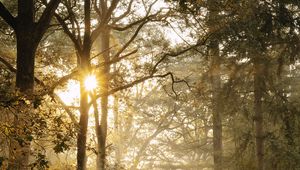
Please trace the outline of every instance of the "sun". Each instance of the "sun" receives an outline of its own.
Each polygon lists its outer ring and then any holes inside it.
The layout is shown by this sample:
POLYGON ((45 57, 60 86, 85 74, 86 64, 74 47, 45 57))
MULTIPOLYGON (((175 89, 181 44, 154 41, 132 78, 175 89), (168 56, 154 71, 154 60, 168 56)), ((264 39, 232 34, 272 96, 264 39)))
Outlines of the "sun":
POLYGON ((85 78, 84 85, 85 89, 88 91, 90 91, 94 90, 97 86, 97 80, 95 75, 89 75, 85 78))

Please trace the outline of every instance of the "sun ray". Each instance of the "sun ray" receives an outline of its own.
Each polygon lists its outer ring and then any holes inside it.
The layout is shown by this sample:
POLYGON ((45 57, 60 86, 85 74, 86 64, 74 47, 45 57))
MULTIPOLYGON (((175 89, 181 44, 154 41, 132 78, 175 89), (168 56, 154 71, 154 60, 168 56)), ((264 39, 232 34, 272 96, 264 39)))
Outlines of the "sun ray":
POLYGON ((94 75, 88 75, 85 79, 84 84, 85 88, 87 91, 91 91, 95 89, 96 88, 98 83, 97 82, 96 76, 94 75))

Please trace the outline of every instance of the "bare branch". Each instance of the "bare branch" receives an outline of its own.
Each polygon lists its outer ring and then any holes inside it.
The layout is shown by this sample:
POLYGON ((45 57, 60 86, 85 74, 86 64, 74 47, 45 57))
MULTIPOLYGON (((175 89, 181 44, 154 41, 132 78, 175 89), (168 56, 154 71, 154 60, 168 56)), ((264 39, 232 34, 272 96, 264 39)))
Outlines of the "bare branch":
POLYGON ((55 14, 55 16, 57 20, 61 25, 64 31, 69 37, 74 44, 75 47, 78 52, 81 53, 82 51, 82 45, 78 39, 77 40, 76 35, 72 34, 72 33, 69 29, 67 25, 63 19, 57 14, 55 14))
POLYGON ((56 87, 66 82, 71 79, 79 73, 79 70, 76 68, 75 67, 74 71, 73 71, 69 74, 62 77, 56 82, 54 83, 48 88, 47 93, 52 93, 56 87))
POLYGON ((0 62, 2 63, 8 68, 10 72, 16 72, 16 70, 10 63, 0 56, 0 62))
POLYGON ((158 0, 155 0, 152 4, 151 3, 149 7, 146 15, 149 15, 152 9, 152 8, 154 5, 158 0))
POLYGON ((142 28, 149 20, 145 20, 144 22, 140 24, 133 35, 127 43, 111 58, 118 58, 123 51, 126 50, 126 49, 131 43, 135 39, 139 32, 142 28))
MULTIPOLYGON (((176 35, 188 45, 191 46, 191 44, 180 35, 175 29, 169 21, 166 21, 176 35)), ((201 54, 204 54, 196 48, 193 48, 194 50, 201 54)))
POLYGON ((72 121, 77 127, 79 126, 77 122, 78 122, 75 116, 72 112, 68 107, 61 99, 56 93, 51 94, 54 95, 51 97, 55 100, 53 101, 57 101, 67 113, 72 121))
POLYGON ((113 64, 118 62, 124 59, 125 58, 126 58, 131 55, 137 52, 139 50, 135 49, 137 50, 133 50, 133 51, 123 55, 119 57, 116 57, 111 60, 109 62, 103 63, 106 64, 113 64))
POLYGON ((114 20, 113 23, 116 23, 128 15, 131 11, 132 5, 134 0, 130 0, 129 4, 128 5, 127 9, 124 13, 117 17, 112 20, 114 20))
POLYGON ((94 9, 98 15, 99 16, 103 15, 102 14, 98 6, 98 0, 94 0, 94 4, 93 2, 94 6, 93 5, 94 9))
MULTIPOLYGON (((155 75, 155 74, 157 71, 157 67, 168 57, 175 57, 185 53, 190 50, 201 45, 203 45, 205 44, 207 40, 212 34, 210 34, 206 37, 202 39, 204 40, 198 42, 196 44, 181 50, 177 52, 166 53, 162 55, 161 59, 155 64, 151 72, 150 71, 150 75, 143 77, 130 83, 116 88, 111 90, 106 94, 101 93, 97 95, 96 96, 91 102, 93 102, 93 100, 96 100, 104 95, 111 95, 117 92, 134 86, 135 85, 145 81, 152 78, 161 78, 169 76, 171 77, 173 85, 172 89, 175 94, 176 94, 173 84, 174 85, 175 83, 186 82, 183 80, 176 80, 171 72, 169 72, 165 74, 159 75, 155 75)), ((90 106, 93 103, 89 103, 90 106)))
POLYGON ((155 64, 152 70, 151 74, 154 74, 157 70, 158 65, 162 63, 167 57, 175 57, 185 53, 190 50, 195 49, 197 47, 205 44, 209 37, 211 37, 213 33, 211 34, 210 34, 205 37, 201 40, 199 41, 195 44, 184 49, 177 52, 166 53, 162 55, 161 59, 155 64))
POLYGON ((101 17, 105 17, 102 15, 105 14, 107 10, 107 1, 103 0, 100 0, 100 4, 99 5, 101 9, 101 15, 102 13, 101 17))
POLYGON ((37 37, 39 38, 42 38, 43 35, 47 29, 51 20, 51 19, 55 13, 55 11, 59 4, 61 0, 51 0, 46 6, 46 7, 41 16, 37 24, 36 30, 37 28, 37 33, 35 33, 41 37, 37 37))
POLYGON ((108 9, 105 15, 104 21, 108 22, 111 17, 112 13, 116 8, 120 0, 112 0, 111 5, 108 9))
POLYGON ((2 3, 1 1, 0 3, 0 15, 4 20, 7 24, 15 30, 16 30, 16 18, 12 16, 12 15, 8 10, 2 3))
POLYGON ((78 43, 82 44, 81 40, 81 36, 80 25, 77 19, 76 20, 76 15, 73 10, 73 5, 72 7, 71 3, 67 3, 69 4, 65 4, 67 10, 69 14, 70 21, 72 25, 72 35, 73 33, 75 37, 76 36, 75 29, 77 30, 77 39, 78 43))
POLYGON ((149 15, 150 10, 149 12, 148 10, 146 16, 140 19, 129 24, 124 27, 120 27, 113 25, 108 26, 112 29, 119 31, 123 31, 128 29, 136 25, 144 22, 148 20, 150 21, 150 20, 158 15, 161 11, 156 12, 155 14, 149 15))
POLYGON ((91 58, 91 60, 97 57, 110 50, 117 46, 118 45, 113 45, 115 46, 112 46, 98 53, 91 58))
POLYGON ((147 16, 139 20, 133 22, 129 24, 124 27, 119 27, 117 26, 111 25, 108 27, 117 31, 124 31, 130 28, 132 28, 132 27, 145 21, 148 19, 151 19, 149 18, 155 16, 153 15, 149 16, 147 16))

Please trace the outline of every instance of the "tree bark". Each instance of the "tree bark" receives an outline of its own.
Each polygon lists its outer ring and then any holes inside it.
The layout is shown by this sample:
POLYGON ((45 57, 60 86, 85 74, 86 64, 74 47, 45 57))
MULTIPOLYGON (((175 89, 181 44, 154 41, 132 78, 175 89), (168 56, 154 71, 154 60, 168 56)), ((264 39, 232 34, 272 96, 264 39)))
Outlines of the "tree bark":
POLYGON ((222 170, 222 118, 222 112, 223 108, 222 104, 221 89, 220 68, 220 57, 218 57, 218 50, 219 50, 217 46, 213 46, 210 50, 212 58, 211 71, 211 75, 212 95, 212 108, 213 116, 212 114, 213 124, 213 137, 214 167, 215 170, 222 170))
POLYGON ((16 83, 17 89, 18 87, 22 93, 28 90, 32 92, 34 85, 34 63, 35 53, 37 46, 39 42, 36 42, 34 32, 35 25, 34 22, 34 5, 33 0, 28 0, 26 1, 22 0, 18 0, 18 13, 16 33, 17 39, 17 74, 16 83))
POLYGON ((51 19, 54 14, 54 12, 58 5, 61 0, 51 0, 47 6, 38 22, 35 22, 35 13, 34 0, 18 0, 18 18, 10 18, 10 20, 15 20, 9 22, 11 26, 15 29, 17 40, 17 67, 16 82, 16 86, 20 91, 28 94, 32 93, 34 86, 34 69, 35 53, 40 42, 49 25, 51 19))
POLYGON ((91 23, 90 18, 91 4, 90 0, 85 0, 84 3, 84 19, 85 27, 83 45, 83 49, 81 53, 79 51, 79 59, 80 57, 79 65, 81 73, 80 78, 80 111, 79 130, 77 140, 77 170, 85 170, 86 168, 86 146, 87 134, 89 106, 88 101, 88 92, 85 88, 84 85, 84 81, 87 74, 88 76, 90 69, 90 62, 91 40, 90 35, 91 23))
POLYGON ((121 169, 121 166, 122 150, 121 140, 120 125, 119 109, 118 96, 116 95, 114 95, 114 103, 113 107, 114 117, 114 127, 115 135, 117 136, 116 139, 117 139, 115 143, 116 147, 115 152, 115 168, 120 169, 121 169))
MULTIPOLYGON (((42 35, 37 35, 35 31, 34 14, 34 6, 33 1, 19 1, 19 6, 22 6, 18 10, 18 20, 16 29, 17 45, 17 61, 16 84, 16 88, 29 97, 29 99, 32 94, 34 89, 34 74, 35 54, 42 35)), ((11 150, 16 151, 11 153, 10 157, 10 161, 9 169, 28 169, 29 164, 30 148, 30 142, 25 140, 27 134, 23 131, 18 131, 18 135, 24 139, 25 145, 20 145, 20 142, 16 141, 12 141, 11 146, 11 150)), ((27 111, 20 111, 18 117, 14 122, 16 127, 20 129, 24 129, 28 121, 28 115, 31 109, 25 107, 31 107, 29 106, 20 106, 21 110, 25 109, 27 111)), ((43 25, 46 27, 48 25, 43 25)))
MULTIPOLYGON (((34 85, 34 66, 35 52, 38 44, 32 36, 34 31, 34 7, 33 0, 24 1, 20 0, 18 2, 18 15, 17 24, 15 28, 16 35, 17 39, 17 63, 16 84, 16 88, 27 95, 31 97, 33 91, 34 85)), ((27 115, 31 108, 26 109, 27 106, 23 104, 19 104, 20 111, 16 118, 14 118, 14 125, 16 129, 16 134, 15 138, 11 140, 9 160, 9 169, 14 169, 18 170, 23 169, 29 169, 30 143, 30 142, 26 140, 26 135, 29 135, 22 129, 26 129, 27 115), (23 139, 21 141, 17 139, 23 139)))
MULTIPOLYGON (((220 62, 221 58, 219 54, 219 44, 216 38, 216 37, 213 36, 209 44, 208 51, 209 49, 209 54, 212 60, 211 63, 210 74, 211 78, 212 94, 212 108, 213 130, 213 150, 214 170, 222 170, 222 162, 223 164, 222 157, 223 153, 222 144, 222 116, 223 106, 221 94, 221 89, 220 66, 220 62)), ((214 31, 217 26, 218 11, 215 9, 217 8, 216 1, 212 0, 208 2, 209 16, 208 25, 210 33, 211 32, 215 32, 214 31)))
POLYGON ((256 142, 256 149, 257 165, 256 165, 258 170, 263 170, 264 168, 263 158, 264 152, 264 146, 263 121, 263 112, 262 107, 263 93, 265 88, 264 77, 264 73, 265 67, 264 62, 261 58, 257 57, 254 60, 254 111, 255 115, 254 120, 255 124, 256 142))
MULTIPOLYGON (((108 76, 110 69, 110 65, 106 64, 103 69, 102 75, 101 88, 103 94, 105 94, 101 98, 101 119, 100 123, 101 123, 99 132, 98 145, 99 152, 97 160, 99 165, 98 169, 103 170, 105 170, 106 150, 106 146, 107 128, 107 124, 108 104, 108 100, 109 80, 109 76, 108 76)), ((105 29, 100 35, 100 39, 101 43, 100 44, 100 51, 104 51, 102 56, 104 61, 104 62, 108 63, 110 60, 110 51, 108 50, 110 45, 110 31, 109 29, 105 29)))
MULTIPOLYGON (((33 92, 34 86, 34 66, 35 54, 37 47, 48 27, 55 10, 59 4, 60 0, 51 0, 42 14, 40 19, 36 24, 35 19, 35 13, 34 0, 18 0, 18 17, 16 18, 12 16, 10 12, 6 9, 4 5, 0 2, 0 16, 14 29, 17 39, 17 60, 16 83, 16 88, 26 95, 30 98, 33 92)), ((10 150, 12 151, 9 157, 9 169, 28 169, 30 150, 30 141, 26 141, 26 136, 31 134, 22 129, 28 129, 26 127, 27 122, 30 121, 27 114, 30 114, 31 110, 30 106, 20 105, 19 107, 21 110, 18 115, 14 122, 16 129, 20 129, 22 130, 16 130, 16 138, 20 138, 20 137, 24 140, 25 144, 21 144, 17 139, 13 139, 11 142, 10 150)))
POLYGON ((86 90, 84 88, 84 80, 81 80, 80 85, 80 95, 81 93, 80 102, 80 111, 79 130, 77 140, 77 170, 85 170, 86 168, 86 142, 87 136, 88 118, 88 113, 89 109, 88 104, 88 94, 86 90))
POLYGON ((38 43, 33 41, 29 33, 27 32, 22 30, 21 33, 17 33, 17 70, 16 83, 16 87, 22 92, 24 92, 29 95, 32 94, 34 86, 34 70, 35 54, 38 44, 38 43))

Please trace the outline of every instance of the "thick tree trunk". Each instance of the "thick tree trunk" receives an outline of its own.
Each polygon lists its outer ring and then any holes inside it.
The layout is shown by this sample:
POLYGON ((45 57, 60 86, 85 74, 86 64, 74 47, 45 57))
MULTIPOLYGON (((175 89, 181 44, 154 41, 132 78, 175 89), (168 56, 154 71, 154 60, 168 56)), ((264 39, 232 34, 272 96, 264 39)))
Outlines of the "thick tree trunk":
POLYGON ((255 123, 256 143, 256 150, 257 164, 257 168, 258 170, 262 170, 264 169, 263 158, 264 147, 263 143, 264 141, 263 126, 263 118, 262 103, 263 95, 265 87, 264 80, 264 73, 265 65, 263 61, 263 60, 258 57, 254 59, 254 109, 255 115, 254 119, 255 123))
POLYGON ((34 70, 35 54, 37 46, 37 43, 33 41, 29 33, 27 32, 23 32, 22 30, 22 33, 18 33, 17 36, 17 66, 16 83, 16 87, 22 92, 24 92, 29 95, 33 92, 34 84, 34 70))
MULTIPOLYGON (((34 33, 34 11, 33 0, 24 1, 20 0, 18 2, 18 21, 16 26, 17 48, 17 63, 16 84, 16 88, 29 97, 32 95, 34 86, 34 64, 35 54, 38 44, 33 37, 34 33)), ((14 119, 14 124, 16 131, 15 135, 15 139, 11 140, 10 148, 9 163, 9 169, 19 170, 22 169, 29 169, 30 143, 31 142, 26 140, 26 136, 30 135, 30 132, 26 130, 26 125, 29 120, 26 114, 30 114, 31 109, 29 106, 20 104, 19 107, 20 110, 18 115, 14 119), (22 139, 21 141, 17 139, 22 139)))
MULTIPOLYGON (((34 67, 35 53, 38 43, 34 42, 34 41, 30 35, 32 35, 30 28, 25 30, 25 28, 17 33, 17 65, 16 84, 16 88, 29 97, 32 95, 34 86, 34 67)), ((22 138, 24 141, 24 143, 20 143, 20 141, 14 140, 11 141, 10 150, 11 150, 10 155, 10 161, 9 169, 29 169, 28 164, 29 164, 30 146, 30 142, 25 140, 27 135, 31 135, 21 130, 16 131, 17 138, 22 138)), ((19 105, 20 110, 19 113, 15 119, 14 122, 16 129, 26 129, 26 125, 29 120, 28 119, 29 116, 26 114, 30 114, 30 105, 19 105)))
POLYGON ((36 41, 34 18, 34 5, 33 0, 28 0, 26 1, 22 0, 18 0, 18 15, 16 31, 17 41, 17 67, 16 82, 16 86, 21 92, 32 91, 28 93, 30 94, 32 92, 34 85, 34 65, 35 53, 39 42, 36 41))
MULTIPOLYGON (((105 65, 103 69, 102 75, 101 87, 101 91, 104 95, 101 98, 101 117, 99 134, 98 141, 98 148, 99 154, 96 156, 98 156, 97 161, 99 161, 97 165, 99 166, 98 169, 103 170, 105 169, 106 151, 106 146, 107 128, 107 124, 108 104, 108 99, 109 81, 109 76, 108 76, 110 69, 110 65, 105 65)), ((110 51, 108 50, 110 45, 110 30, 108 29, 104 30, 100 36, 100 40, 101 42, 100 47, 100 51, 104 51, 103 56, 104 62, 109 62, 110 58, 110 51)))
MULTIPOLYGON (((0 1, 0 9, 1 7, 0 16, 14 29, 17 39, 17 61, 16 84, 16 88, 25 95, 29 98, 31 97, 33 92, 34 86, 34 67, 35 53, 38 45, 42 37, 46 31, 49 25, 51 19, 60 1, 61 0, 51 0, 44 11, 40 18, 39 22, 35 22, 35 11, 34 0, 18 0, 18 18, 13 17, 0 1)), ((31 110, 30 106, 24 104, 23 106, 19 104, 18 108, 20 109, 19 113, 15 119, 14 122, 16 128, 15 139, 11 140, 10 150, 11 150, 9 158, 9 169, 28 169, 30 150, 30 141, 26 141, 27 136, 32 134, 26 125, 30 122, 28 114, 30 114, 31 110)))

